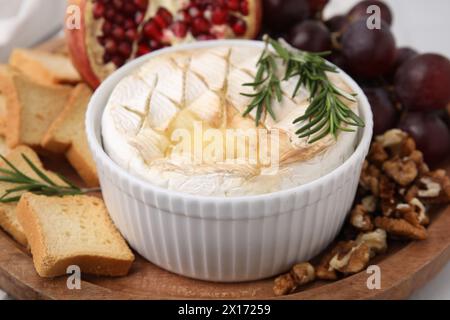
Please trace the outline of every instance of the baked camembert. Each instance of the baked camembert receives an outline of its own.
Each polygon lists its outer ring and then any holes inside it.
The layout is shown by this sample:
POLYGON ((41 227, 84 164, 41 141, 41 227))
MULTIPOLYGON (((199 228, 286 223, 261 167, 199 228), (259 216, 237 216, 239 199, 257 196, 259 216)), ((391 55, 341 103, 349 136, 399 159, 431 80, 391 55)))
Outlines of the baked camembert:
MULTIPOLYGON (((332 134, 314 143, 308 143, 307 137, 299 138, 295 133, 301 124, 293 124, 294 120, 304 113, 309 104, 309 92, 305 87, 292 99, 292 95, 298 80, 294 77, 281 82, 283 97, 279 103, 275 98, 272 103, 275 119, 266 113, 257 127, 255 123, 255 111, 244 117, 244 113, 252 99, 240 93, 252 93, 252 87, 242 85, 253 82, 257 71, 257 62, 263 49, 248 45, 236 46, 222 46, 161 54, 151 59, 117 85, 108 102, 102 120, 102 131, 104 147, 109 156, 120 166, 132 174, 142 178, 157 186, 185 193, 207 196, 240 196, 269 193, 301 185, 325 175, 343 163, 354 151, 358 135, 353 132, 340 132, 336 139, 332 134)), ((330 73, 328 77, 336 87, 350 94, 350 88, 338 74, 330 73)), ((345 101, 348 107, 358 115, 357 102, 345 101)), ((280 70, 284 67, 280 61, 280 70)))

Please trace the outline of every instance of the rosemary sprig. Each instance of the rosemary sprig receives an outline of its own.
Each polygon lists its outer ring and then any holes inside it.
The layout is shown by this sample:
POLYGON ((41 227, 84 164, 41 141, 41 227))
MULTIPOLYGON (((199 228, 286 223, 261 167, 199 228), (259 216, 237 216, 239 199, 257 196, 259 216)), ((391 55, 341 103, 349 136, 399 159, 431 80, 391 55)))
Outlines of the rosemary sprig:
POLYGON ((87 189, 79 188, 63 176, 59 175, 57 176, 67 184, 65 185, 59 185, 40 169, 23 153, 22 157, 35 174, 42 180, 38 180, 29 176, 20 170, 7 159, 0 155, 0 157, 8 167, 4 168, 0 168, 0 181, 14 184, 18 186, 6 190, 0 197, 0 203, 10 203, 19 201, 22 193, 29 192, 40 195, 53 196, 78 195, 98 191, 100 190, 96 188, 92 189, 87 189), (15 194, 20 193, 19 196, 15 194))
POLYGON ((279 101, 282 101, 282 93, 279 80, 276 74, 277 70, 277 66, 275 58, 267 48, 268 44, 266 41, 266 49, 264 50, 257 63, 259 67, 253 83, 244 83, 243 86, 250 86, 254 88, 256 92, 251 94, 245 93, 241 93, 242 95, 253 98, 243 115, 246 116, 256 108, 256 118, 255 116, 256 127, 259 123, 264 110, 264 109, 275 119, 275 115, 272 108, 273 97, 279 101))
POLYGON ((257 93, 251 94, 242 94, 253 98, 244 116, 257 107, 257 113, 256 122, 259 123, 262 113, 266 110, 275 121, 275 116, 272 109, 272 99, 275 92, 277 101, 282 100, 281 87, 281 82, 297 76, 298 81, 291 97, 295 97, 302 86, 306 87, 310 93, 309 99, 310 104, 303 115, 295 119, 293 123, 301 123, 300 127, 296 132, 299 138, 308 137, 308 142, 313 143, 330 134, 336 138, 340 131, 354 132, 351 127, 363 127, 365 122, 345 104, 343 100, 355 101, 355 95, 349 94, 335 86, 328 78, 327 72, 338 73, 337 69, 333 66, 329 65, 323 57, 329 53, 312 53, 291 49, 288 44, 283 44, 265 35, 266 46, 257 64, 258 69, 255 82, 244 84, 246 86, 252 86, 257 93), (276 60, 281 60, 285 67, 285 74, 282 80, 276 76, 276 60), (269 45, 274 49, 271 51, 269 45))

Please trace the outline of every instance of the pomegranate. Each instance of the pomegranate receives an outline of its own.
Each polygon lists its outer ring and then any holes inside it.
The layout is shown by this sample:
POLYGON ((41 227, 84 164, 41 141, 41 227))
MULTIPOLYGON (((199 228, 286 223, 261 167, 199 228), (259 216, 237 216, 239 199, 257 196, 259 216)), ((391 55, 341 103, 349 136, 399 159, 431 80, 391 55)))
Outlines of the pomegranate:
POLYGON ((112 72, 130 60, 153 51, 176 44, 197 40, 207 40, 229 38, 255 38, 258 34, 261 22, 262 8, 261 0, 69 0, 69 5, 78 5, 81 12, 81 27, 77 29, 66 29, 66 36, 72 61, 86 82, 94 88, 112 72))

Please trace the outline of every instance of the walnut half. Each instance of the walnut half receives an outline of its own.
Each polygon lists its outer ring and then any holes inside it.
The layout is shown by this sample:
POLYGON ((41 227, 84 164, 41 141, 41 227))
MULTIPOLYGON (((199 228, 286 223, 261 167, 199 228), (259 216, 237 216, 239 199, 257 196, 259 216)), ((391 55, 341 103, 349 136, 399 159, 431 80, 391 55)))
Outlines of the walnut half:
POLYGON ((403 219, 390 218, 386 217, 375 217, 375 226, 384 230, 391 235, 397 236, 408 239, 417 240, 423 240, 427 238, 427 230, 422 226, 416 226, 403 219))
POLYGON ((273 290, 275 295, 278 296, 289 294, 295 291, 298 287, 309 283, 315 280, 315 269, 309 262, 305 262, 294 265, 290 272, 282 275, 276 278, 274 282, 273 290))

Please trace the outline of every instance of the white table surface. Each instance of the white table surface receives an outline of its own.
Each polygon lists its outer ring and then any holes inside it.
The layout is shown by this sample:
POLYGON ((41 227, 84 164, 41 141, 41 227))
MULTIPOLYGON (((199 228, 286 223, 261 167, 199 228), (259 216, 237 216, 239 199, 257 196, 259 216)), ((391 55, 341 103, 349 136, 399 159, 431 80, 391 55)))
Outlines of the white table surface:
MULTIPOLYGON (((397 41, 397 46, 409 46, 415 48, 421 52, 435 52, 443 54, 450 58, 450 41, 448 41, 448 30, 450 30, 450 20, 446 17, 450 11, 450 0, 387 0, 394 13, 394 21, 393 28, 397 41)), ((446 299, 450 300, 450 264, 449 262, 438 275, 424 286, 412 294, 411 299, 446 299)), ((330 4, 326 9, 325 16, 331 16, 337 13, 344 13, 358 0, 331 0, 330 4)), ((0 290, 0 300, 9 298, 6 294, 0 290)))

